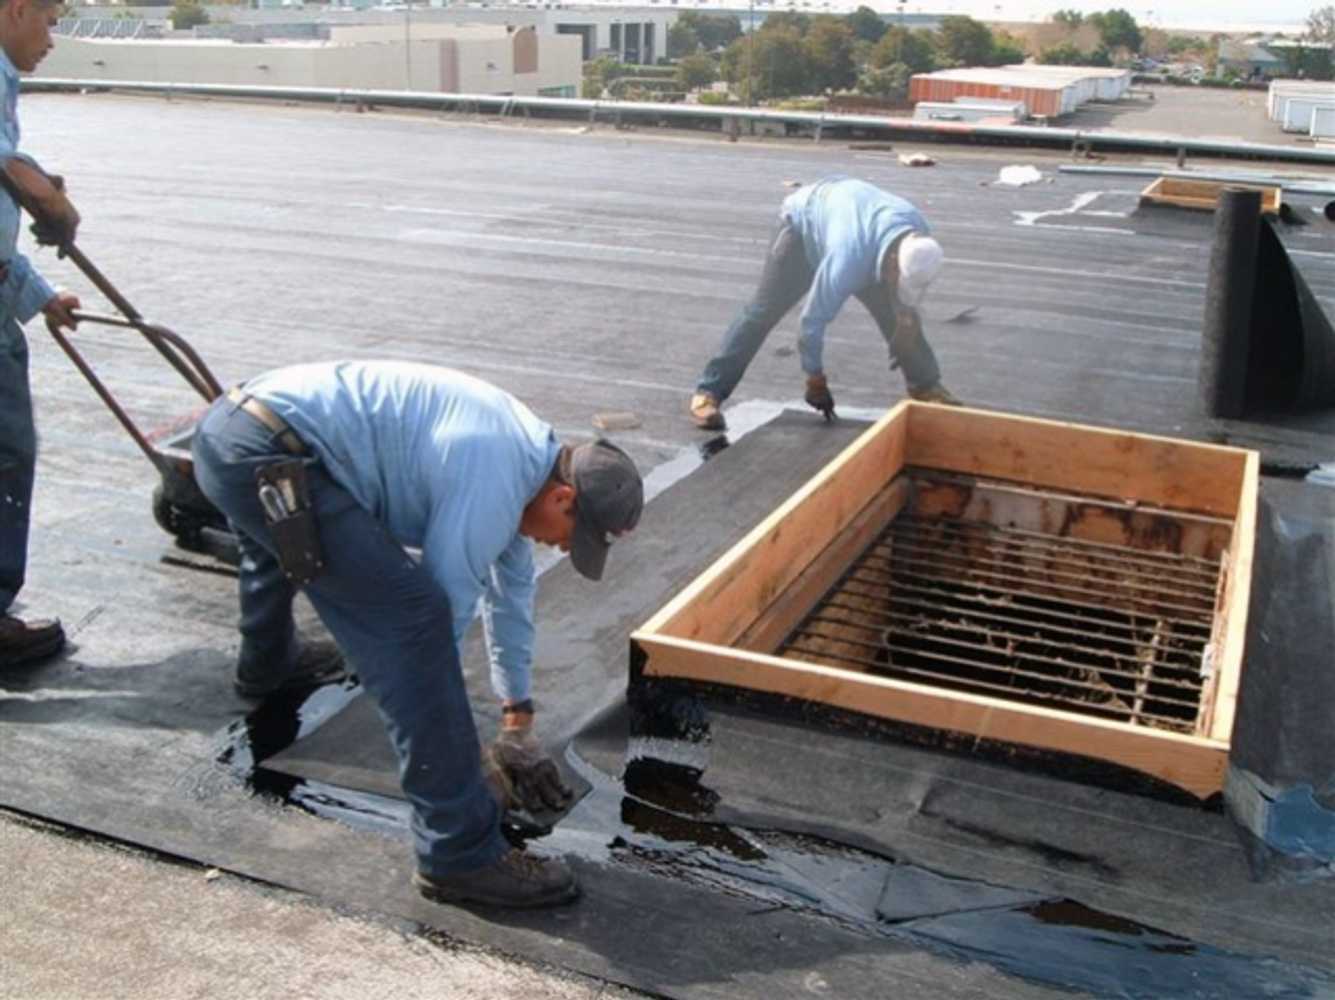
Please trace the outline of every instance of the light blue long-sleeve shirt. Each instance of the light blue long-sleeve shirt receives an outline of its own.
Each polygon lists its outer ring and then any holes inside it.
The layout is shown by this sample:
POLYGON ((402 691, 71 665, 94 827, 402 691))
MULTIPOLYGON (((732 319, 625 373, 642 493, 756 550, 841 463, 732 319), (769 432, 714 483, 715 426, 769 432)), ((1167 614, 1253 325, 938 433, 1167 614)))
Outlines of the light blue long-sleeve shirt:
POLYGON ((814 271, 814 279, 801 314, 799 348, 802 367, 807 374, 821 374, 825 329, 849 298, 879 280, 884 255, 899 238, 911 231, 925 236, 931 233, 926 220, 911 203, 863 181, 840 175, 832 175, 797 190, 784 200, 780 216, 790 222, 800 234, 808 261, 814 271))
POLYGON ((401 362, 339 362, 296 366, 267 373, 248 382, 245 389, 273 409, 318 456, 331 477, 345 489, 403 545, 422 549, 422 564, 447 596, 453 616, 455 642, 460 643, 481 599, 493 688, 502 699, 527 699, 530 690, 535 582, 532 542, 517 532, 522 512, 548 478, 561 450, 551 428, 516 398, 487 383, 448 368, 401 362))
MULTIPOLYGON (((8 270, 4 282, 0 284, 0 325, 9 330, 15 322, 25 323, 38 313, 55 294, 55 290, 31 265, 26 256, 18 253, 16 248, 22 220, 19 207, 7 193, 0 191, 0 261, 7 262, 8 270)), ((0 48, 0 161, 18 153, 20 129, 17 111, 19 76, 7 54, 0 48)), ((18 330, 10 330, 16 336, 18 330)))

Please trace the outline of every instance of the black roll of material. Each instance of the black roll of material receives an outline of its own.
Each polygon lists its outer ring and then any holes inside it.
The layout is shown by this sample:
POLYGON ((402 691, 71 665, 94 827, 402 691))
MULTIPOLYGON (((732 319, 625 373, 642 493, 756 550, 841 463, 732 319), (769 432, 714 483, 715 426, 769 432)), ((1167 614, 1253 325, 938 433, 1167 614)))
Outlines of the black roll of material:
POLYGON ((1211 416, 1236 419, 1246 412, 1252 312, 1257 274, 1257 248, 1260 229, 1261 194, 1258 190, 1228 189, 1221 192, 1216 212, 1214 240, 1209 269, 1198 383, 1206 412, 1211 416))
POLYGON ((1220 194, 1208 280, 1198 385, 1205 410, 1209 416, 1232 419, 1335 407, 1335 329, 1290 256, 1274 224, 1260 215, 1260 191, 1228 188, 1220 194))

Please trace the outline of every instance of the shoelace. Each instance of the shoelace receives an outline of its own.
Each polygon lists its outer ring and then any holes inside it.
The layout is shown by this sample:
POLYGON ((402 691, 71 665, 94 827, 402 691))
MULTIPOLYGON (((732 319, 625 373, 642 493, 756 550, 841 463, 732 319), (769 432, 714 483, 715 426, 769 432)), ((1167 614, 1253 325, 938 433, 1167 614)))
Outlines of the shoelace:
POLYGON ((542 879, 544 862, 539 858, 517 849, 512 849, 504 859, 506 866, 512 868, 516 876, 522 879, 542 879))

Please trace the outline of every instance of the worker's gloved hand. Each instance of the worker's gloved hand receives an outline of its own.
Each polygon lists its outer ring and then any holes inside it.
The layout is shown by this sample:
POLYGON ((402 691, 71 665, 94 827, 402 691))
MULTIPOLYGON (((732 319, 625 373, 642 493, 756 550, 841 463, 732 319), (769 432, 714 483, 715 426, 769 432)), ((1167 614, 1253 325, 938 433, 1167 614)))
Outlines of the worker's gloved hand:
POLYGON ((829 421, 835 419, 835 403, 824 374, 808 375, 806 383, 805 402, 821 413, 829 421))
MULTIPOLYGON (((542 749, 533 731, 532 714, 524 717, 508 717, 503 720, 502 728, 489 749, 489 758, 498 776, 506 785, 507 805, 521 808, 534 815, 563 810, 570 804, 574 793, 564 782, 554 761, 542 749)), ((493 791, 497 784, 492 781, 493 791)))
POLYGON ((48 174, 31 158, 21 155, 13 155, 0 164, 0 182, 19 205, 29 213, 33 220, 31 229, 39 244, 57 246, 63 250, 74 242, 80 220, 79 214, 65 193, 63 177, 48 174))

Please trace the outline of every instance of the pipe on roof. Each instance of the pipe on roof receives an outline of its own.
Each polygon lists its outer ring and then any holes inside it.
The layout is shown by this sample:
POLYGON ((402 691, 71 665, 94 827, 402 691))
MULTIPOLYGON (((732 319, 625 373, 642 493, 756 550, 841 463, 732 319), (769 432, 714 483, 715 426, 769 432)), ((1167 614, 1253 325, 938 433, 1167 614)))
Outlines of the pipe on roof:
POLYGON ((407 107, 439 107, 462 105, 511 111, 540 110, 585 113, 591 118, 608 111, 623 118, 641 116, 658 121, 666 119, 706 119, 748 121, 757 120, 809 126, 818 130, 834 127, 862 128, 937 140, 1000 140, 1067 149, 1078 143, 1091 149, 1144 151, 1329 164, 1335 164, 1335 150, 1097 131, 1045 126, 995 125, 926 121, 866 115, 838 114, 644 102, 607 101, 569 98, 303 87, 272 88, 257 85, 33 78, 22 79, 21 87, 29 92, 116 90, 275 99, 367 103, 407 107))
POLYGON ((1160 169, 1151 167, 1077 165, 1063 164, 1057 168, 1060 173, 1137 177, 1165 177, 1169 178, 1282 187, 1288 193, 1335 196, 1335 183, 1259 171, 1225 171, 1160 169))

